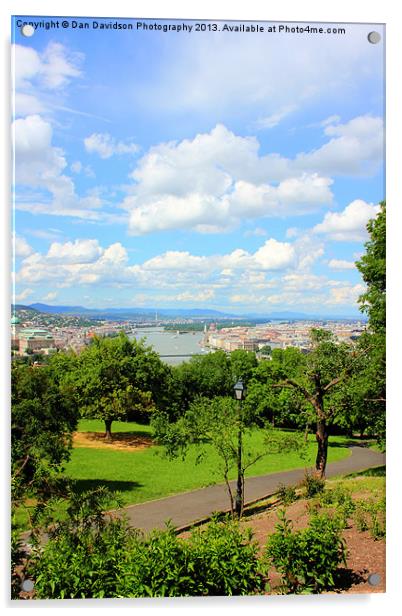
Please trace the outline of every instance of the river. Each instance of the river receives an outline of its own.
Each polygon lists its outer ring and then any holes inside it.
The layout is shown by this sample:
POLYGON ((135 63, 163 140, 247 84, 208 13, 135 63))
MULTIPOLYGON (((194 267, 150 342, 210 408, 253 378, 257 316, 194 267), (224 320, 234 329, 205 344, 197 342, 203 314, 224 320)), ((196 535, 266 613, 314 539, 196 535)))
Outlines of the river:
POLYGON ((175 365, 182 363, 184 361, 190 361, 191 355, 198 354, 204 354, 208 352, 202 345, 203 333, 198 331, 179 334, 175 331, 165 331, 163 327, 152 327, 148 328, 139 328, 133 336, 138 340, 145 337, 147 345, 152 346, 155 351, 160 355, 162 360, 168 364, 175 365))

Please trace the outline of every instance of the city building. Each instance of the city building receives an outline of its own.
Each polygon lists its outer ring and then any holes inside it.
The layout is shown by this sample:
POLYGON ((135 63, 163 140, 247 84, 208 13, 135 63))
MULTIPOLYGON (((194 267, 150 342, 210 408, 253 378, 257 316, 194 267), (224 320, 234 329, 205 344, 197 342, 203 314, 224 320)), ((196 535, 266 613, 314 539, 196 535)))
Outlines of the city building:
POLYGON ((56 350, 54 337, 50 332, 44 329, 24 328, 19 331, 19 342, 18 349, 20 354, 24 354, 34 352, 40 352, 49 353, 49 351, 56 350))

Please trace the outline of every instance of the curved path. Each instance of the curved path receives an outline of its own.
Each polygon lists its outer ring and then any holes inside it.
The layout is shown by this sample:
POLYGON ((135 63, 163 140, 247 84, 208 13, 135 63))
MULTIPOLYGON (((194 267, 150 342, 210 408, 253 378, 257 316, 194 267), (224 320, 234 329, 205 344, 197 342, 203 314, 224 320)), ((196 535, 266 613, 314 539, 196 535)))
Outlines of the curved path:
MULTIPOLYGON (((183 529, 195 523, 208 518, 215 512, 228 511, 228 496, 225 484, 220 484, 126 507, 124 511, 128 518, 130 525, 147 532, 155 528, 165 528, 165 521, 170 520, 176 528, 183 529)), ((245 483, 245 504, 249 504, 272 495, 276 492, 280 484, 287 485, 294 485, 304 478, 304 467, 294 470, 254 477, 247 477, 245 483)), ((385 455, 362 446, 351 446, 351 456, 342 460, 328 464, 326 472, 327 477, 347 474, 364 470, 371 467, 381 466, 385 464, 385 455)), ((231 486, 235 486, 235 481, 231 481, 231 486)))

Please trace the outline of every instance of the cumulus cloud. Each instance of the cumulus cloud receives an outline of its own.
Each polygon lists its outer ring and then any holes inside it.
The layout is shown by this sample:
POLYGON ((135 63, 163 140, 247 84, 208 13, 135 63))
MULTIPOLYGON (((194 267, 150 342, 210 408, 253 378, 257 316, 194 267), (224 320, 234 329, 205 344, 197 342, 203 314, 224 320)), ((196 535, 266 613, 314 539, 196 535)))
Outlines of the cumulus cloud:
MULTIPOLYGON (((362 285, 331 279, 323 275, 315 275, 306 265, 308 243, 307 238, 296 238, 294 243, 277 241, 271 237, 252 253, 240 248, 227 253, 211 255, 197 255, 187 251, 167 251, 141 262, 130 263, 126 248, 119 242, 103 247, 94 239, 80 239, 64 242, 53 242, 46 254, 32 253, 24 258, 15 279, 18 285, 33 287, 45 283, 55 289, 94 285, 98 288, 114 287, 135 290, 135 297, 142 298, 144 303, 155 302, 212 303, 216 305, 243 304, 259 306, 263 305, 304 306, 317 310, 325 305, 348 305, 352 307, 363 289, 362 285)), ((320 254, 320 244, 311 239, 311 245, 314 254, 309 267, 320 254)))
POLYGON ((26 240, 26 239, 20 236, 13 233, 13 241, 14 255, 17 257, 26 257, 32 254, 33 250, 26 240))
POLYGON ((90 263, 96 261, 103 252, 96 239, 91 239, 83 240, 77 239, 73 242, 67 242, 63 244, 58 242, 53 242, 50 246, 47 255, 47 259, 63 263, 90 263))
POLYGON ((313 233, 318 234, 323 234, 329 239, 337 241, 364 241, 368 236, 366 226, 369 220, 377 215, 380 210, 380 205, 369 204, 362 200, 355 200, 348 205, 342 212, 328 212, 325 216, 322 223, 320 223, 313 228, 313 233))
POLYGON ((294 264, 295 260, 295 251, 292 245, 288 243, 281 243, 274 239, 270 239, 255 253, 254 258, 257 264, 263 268, 261 269, 272 270, 282 270, 287 268, 294 264))
POLYGON ((332 187, 334 175, 356 175, 375 173, 383 157, 383 134, 382 119, 370 116, 359 116, 342 125, 334 115, 323 127, 326 143, 318 149, 297 155, 293 160, 274 153, 259 155, 259 143, 256 137, 244 137, 235 134, 222 124, 218 124, 208 133, 197 134, 193 139, 163 143, 153 146, 139 161, 130 175, 135 183, 121 205, 129 212, 129 231, 135 235, 171 229, 191 229, 203 233, 214 233, 232 230, 243 220, 299 215, 315 212, 333 201, 332 187))
POLYGON ((71 178, 65 174, 67 163, 63 150, 52 145, 53 130, 51 124, 39 115, 35 114, 14 120, 12 127, 13 146, 15 157, 15 182, 17 186, 27 186, 31 189, 36 187, 42 191, 37 201, 26 202, 19 199, 18 192, 16 198, 16 208, 34 213, 56 214, 66 216, 74 216, 87 219, 99 219, 99 215, 91 210, 100 207, 101 203, 100 197, 92 193, 82 198, 76 194, 74 183, 71 178))
POLYGON ((330 123, 325 126, 324 134, 331 139, 319 148, 307 153, 300 153, 295 160, 295 167, 305 170, 313 170, 321 174, 355 176, 371 175, 377 171, 384 158, 384 135, 382 118, 367 115, 354 118, 345 124, 330 123))
POLYGON ((356 268, 355 264, 353 261, 349 261, 340 259, 331 259, 328 263, 328 267, 332 269, 341 271, 344 270, 351 270, 356 268))
POLYGON ((242 220, 272 216, 298 215, 308 212, 315 211, 332 200, 331 179, 299 170, 292 172, 290 161, 275 154, 259 156, 259 143, 255 137, 239 137, 222 125, 218 125, 208 133, 199 134, 192 140, 163 143, 151 148, 139 161, 131 176, 135 184, 121 206, 129 212, 129 229, 133 236, 170 229, 193 229, 202 233, 213 233, 231 230, 242 220))
POLYGON ((329 297, 326 299, 325 304, 330 305, 352 305, 356 304, 358 299, 366 290, 365 285, 359 283, 354 285, 348 284, 342 286, 331 288, 329 291, 329 297))
POLYGON ((90 153, 96 153, 103 159, 108 159, 114 155, 131 154, 137 153, 139 149, 138 145, 132 142, 128 142, 118 141, 112 137, 109 133, 94 133, 84 139, 84 143, 86 150, 90 153))

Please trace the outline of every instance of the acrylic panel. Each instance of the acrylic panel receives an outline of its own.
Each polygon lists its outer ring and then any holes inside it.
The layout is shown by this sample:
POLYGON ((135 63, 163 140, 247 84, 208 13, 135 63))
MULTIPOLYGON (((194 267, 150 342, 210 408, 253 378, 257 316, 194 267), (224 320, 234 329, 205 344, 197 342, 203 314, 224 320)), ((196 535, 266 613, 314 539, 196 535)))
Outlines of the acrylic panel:
POLYGON ((245 595, 327 593, 385 593, 385 24, 34 16, 12 16, 13 173, 12 418, 12 597, 17 600, 245 595))

